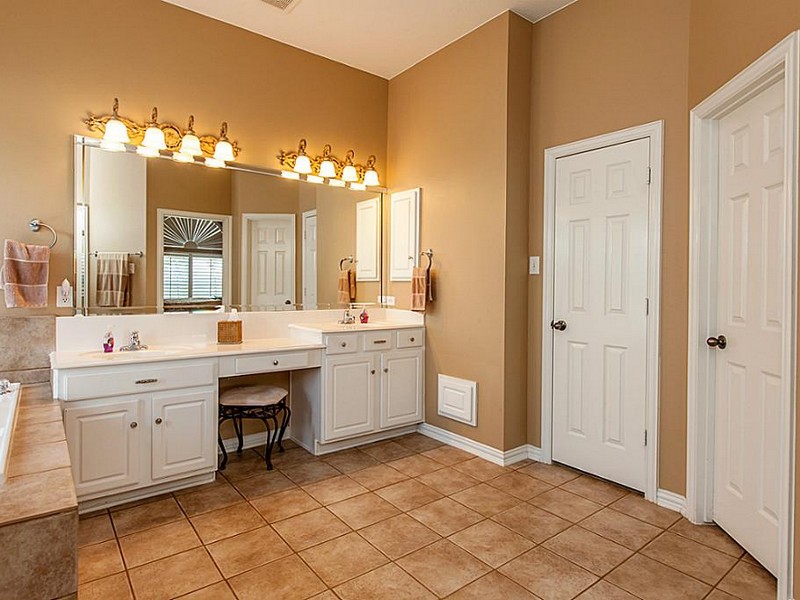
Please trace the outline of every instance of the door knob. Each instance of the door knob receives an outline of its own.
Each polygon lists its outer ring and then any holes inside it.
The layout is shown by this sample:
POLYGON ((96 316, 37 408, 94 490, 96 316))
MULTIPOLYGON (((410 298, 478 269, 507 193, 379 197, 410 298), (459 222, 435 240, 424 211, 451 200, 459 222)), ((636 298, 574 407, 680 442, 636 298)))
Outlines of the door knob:
POLYGON ((567 327, 567 323, 563 320, 559 320, 557 321, 552 321, 551 324, 551 328, 558 331, 564 331, 567 327))
POLYGON ((707 345, 712 348, 725 349, 727 345, 727 340, 724 335, 720 335, 716 337, 709 337, 706 341, 707 345))

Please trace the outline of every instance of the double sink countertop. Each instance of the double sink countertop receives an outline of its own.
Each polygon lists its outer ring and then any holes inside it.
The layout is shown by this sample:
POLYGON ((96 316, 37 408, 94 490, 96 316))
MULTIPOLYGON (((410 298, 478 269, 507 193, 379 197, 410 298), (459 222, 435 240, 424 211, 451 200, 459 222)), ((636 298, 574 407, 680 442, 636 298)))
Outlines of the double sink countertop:
POLYGON ((325 344, 302 339, 304 333, 325 334, 420 328, 420 324, 386 322, 343 324, 325 322, 327 323, 289 324, 290 330, 297 330, 298 338, 285 337, 245 340, 239 344, 198 343, 192 344, 154 344, 143 350, 123 352, 118 350, 111 353, 106 353, 100 350, 84 351, 57 351, 50 354, 51 369, 67 369, 193 359, 198 358, 219 358, 224 356, 325 349, 325 344))

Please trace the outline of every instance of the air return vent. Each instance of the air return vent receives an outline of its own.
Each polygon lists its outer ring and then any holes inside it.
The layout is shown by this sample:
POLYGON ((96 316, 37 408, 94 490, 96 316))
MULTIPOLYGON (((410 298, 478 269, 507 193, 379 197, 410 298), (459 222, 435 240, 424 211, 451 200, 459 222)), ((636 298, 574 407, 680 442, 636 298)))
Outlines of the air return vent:
POLYGON ((284 12, 289 12, 295 8, 297 4, 301 3, 301 0, 261 0, 266 4, 267 4, 284 12))

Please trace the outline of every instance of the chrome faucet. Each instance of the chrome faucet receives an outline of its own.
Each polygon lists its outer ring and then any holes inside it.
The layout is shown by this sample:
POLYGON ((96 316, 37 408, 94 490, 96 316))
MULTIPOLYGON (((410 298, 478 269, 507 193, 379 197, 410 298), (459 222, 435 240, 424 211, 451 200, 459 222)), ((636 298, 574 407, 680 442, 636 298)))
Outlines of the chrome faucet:
POLYGON ((120 347, 118 351, 136 351, 145 350, 149 347, 141 343, 139 333, 138 331, 132 331, 130 334, 129 341, 128 345, 120 347))
POLYGON ((344 312, 342 319, 337 324, 344 324, 348 325, 356 323, 356 316, 352 313, 348 307, 344 312))

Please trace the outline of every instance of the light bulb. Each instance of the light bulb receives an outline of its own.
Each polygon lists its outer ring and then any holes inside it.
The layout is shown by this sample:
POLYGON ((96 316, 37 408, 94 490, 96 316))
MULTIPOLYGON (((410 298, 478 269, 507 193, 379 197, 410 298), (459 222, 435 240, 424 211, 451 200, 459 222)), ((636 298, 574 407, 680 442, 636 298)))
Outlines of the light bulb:
POLYGON ((216 159, 212 157, 206 157, 205 160, 205 165, 212 168, 225 168, 226 166, 225 162, 216 159))
POLYGON ((363 183, 367 186, 379 186, 380 184, 379 178, 377 173, 374 169, 370 169, 365 172, 364 179, 363 183))
POLYGON ((306 181, 313 183, 318 184, 324 183, 325 179, 322 177, 316 175, 310 174, 309 173, 306 177, 306 181))
POLYGON ((358 175, 355 166, 351 165, 346 165, 342 172, 342 180, 346 182, 353 182, 358 180, 358 175))
POLYGON ((320 163, 319 174, 320 176, 326 178, 336 178, 337 174, 335 164, 330 160, 323 160, 321 164, 320 163))
POLYGON ((351 182, 349 186, 350 189, 356 191, 365 191, 366 189, 366 185, 362 183, 355 182, 351 182))
POLYGON ((299 180, 300 178, 300 174, 293 171, 289 171, 283 170, 280 175, 284 178, 294 180, 299 180))
POLYGON ((330 186, 335 187, 345 187, 346 185, 347 184, 343 181, 338 179, 329 179, 328 182, 330 186))
POLYGON ((183 163, 187 163, 194 162, 194 158, 192 156, 185 154, 181 152, 173 152, 172 159, 176 162, 183 163))
POLYGON ((294 171, 301 174, 307 174, 312 172, 311 162, 309 157, 305 154, 301 154, 296 157, 294 168, 294 171))
POLYGON ((147 157, 158 157, 160 153, 159 154, 159 150, 142 145, 136 148, 136 153, 142 156, 147 157))

